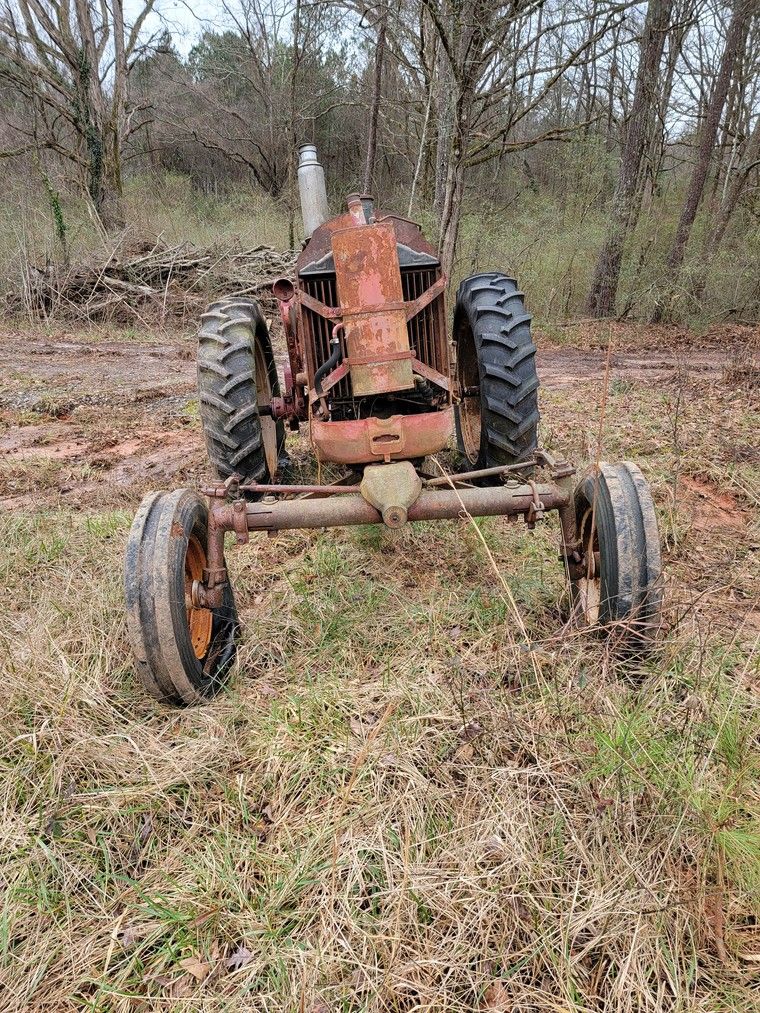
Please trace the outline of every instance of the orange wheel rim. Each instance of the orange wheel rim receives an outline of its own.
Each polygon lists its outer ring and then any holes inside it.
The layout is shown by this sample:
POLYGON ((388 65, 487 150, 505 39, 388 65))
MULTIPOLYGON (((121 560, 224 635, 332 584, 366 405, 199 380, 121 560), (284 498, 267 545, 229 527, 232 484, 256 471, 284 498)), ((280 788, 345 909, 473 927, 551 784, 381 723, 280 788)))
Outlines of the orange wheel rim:
POLYGON ((191 535, 189 539, 185 559, 184 578, 187 619, 191 642, 196 658, 201 660, 206 656, 211 640, 213 621, 213 614, 210 609, 193 606, 192 600, 192 589, 194 580, 201 581, 203 577, 203 571, 206 566, 206 557, 205 552, 201 544, 195 536, 191 535))
POLYGON ((592 508, 584 513, 580 527, 584 558, 584 575, 577 582, 578 597, 583 618, 587 625, 594 626, 600 621, 602 597, 601 580, 601 561, 598 532, 594 521, 592 508))

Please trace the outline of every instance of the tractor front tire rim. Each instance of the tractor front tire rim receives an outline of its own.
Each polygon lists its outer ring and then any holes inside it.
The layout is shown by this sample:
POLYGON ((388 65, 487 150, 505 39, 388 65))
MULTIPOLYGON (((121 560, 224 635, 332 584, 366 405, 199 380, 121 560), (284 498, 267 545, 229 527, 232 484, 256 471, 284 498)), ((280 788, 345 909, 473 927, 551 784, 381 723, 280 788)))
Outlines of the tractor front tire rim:
POLYGON ((206 555, 203 547, 195 535, 190 534, 185 557, 184 574, 185 603, 191 643, 196 658, 202 661, 208 652, 211 641, 213 624, 213 614, 210 609, 193 605, 192 590, 194 581, 203 581, 203 571, 206 567, 206 555))
POLYGON ((591 627, 599 623, 602 599, 601 574, 601 562, 598 533, 594 519, 594 509, 588 509, 583 515, 580 526, 584 574, 577 582, 578 603, 584 622, 591 627))

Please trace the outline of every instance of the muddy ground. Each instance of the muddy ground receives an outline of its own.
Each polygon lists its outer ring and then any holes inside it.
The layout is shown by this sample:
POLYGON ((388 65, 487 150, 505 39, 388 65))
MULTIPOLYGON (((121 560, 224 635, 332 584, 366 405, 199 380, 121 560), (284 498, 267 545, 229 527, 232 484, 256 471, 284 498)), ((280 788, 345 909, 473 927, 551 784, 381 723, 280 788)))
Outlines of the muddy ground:
MULTIPOLYGON (((198 484, 207 474, 195 394, 195 342, 189 333, 165 333, 156 339, 145 333, 98 330, 80 333, 65 328, 24 326, 0 331, 0 354, 4 366, 0 378, 0 502, 5 509, 22 510, 43 506, 94 507, 134 502, 146 489, 198 484)), ((760 330, 748 328, 717 329, 698 339, 679 330, 618 326, 598 328, 581 323, 549 336, 538 333, 538 364, 545 396, 556 392, 572 405, 574 387, 578 390, 579 412, 591 390, 597 398, 607 367, 606 337, 612 335, 609 369, 611 389, 671 389, 675 383, 708 390, 731 385, 733 372, 740 372, 745 385, 760 330)), ((736 503, 694 478, 685 488, 704 524, 714 524, 736 503)), ((739 448, 742 455, 756 455, 757 447, 739 448)))

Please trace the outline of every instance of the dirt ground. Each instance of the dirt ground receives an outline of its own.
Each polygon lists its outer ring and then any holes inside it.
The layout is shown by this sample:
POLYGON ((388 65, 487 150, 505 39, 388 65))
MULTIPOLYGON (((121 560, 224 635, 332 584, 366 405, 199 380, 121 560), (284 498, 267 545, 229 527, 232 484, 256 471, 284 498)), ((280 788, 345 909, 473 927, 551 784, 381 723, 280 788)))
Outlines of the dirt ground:
MULTIPOLYGON (((193 482, 202 479, 205 467, 195 396, 194 337, 170 332, 157 341, 144 334, 96 332, 83 334, 55 328, 41 332, 30 328, 0 332, 0 353, 3 363, 0 390, 0 502, 5 509, 23 509, 43 502, 77 507, 132 497, 138 489, 193 482), (46 481, 40 473, 53 470, 46 481)), ((666 388, 678 377, 680 382, 713 384, 724 378, 749 347, 758 346, 758 331, 746 328, 717 331, 687 345, 680 330, 620 328, 614 330, 609 365, 611 385, 653 385, 666 388)), ((564 337, 587 347, 572 347, 539 338, 538 368, 544 390, 569 393, 583 385, 600 385, 607 367, 607 353, 599 340, 600 328, 578 326, 564 337)))
MULTIPOLYGON (((760 345, 760 328, 721 328, 695 339, 679 329, 579 324, 558 333, 537 335, 539 373, 542 383, 543 440, 582 466, 596 454, 597 416, 608 368, 607 457, 639 459, 662 506, 666 502, 674 527, 674 556, 679 559, 678 532, 684 528, 700 541, 690 562, 729 566, 738 545, 751 548, 753 512, 759 493, 754 478, 760 455, 753 411, 757 406, 757 350, 760 345)), ((26 328, 0 333, 0 347, 4 368, 0 384, 0 505, 9 512, 48 509, 95 510, 116 507, 132 510, 147 491, 200 485, 209 475, 198 415, 195 385, 195 339, 187 332, 162 333, 159 339, 145 332, 98 329, 82 334, 63 329, 26 328)), ((313 480, 307 436, 291 436, 290 451, 305 480, 313 480)), ((734 588, 733 598, 750 630, 760 630, 760 618, 755 602, 734 588)), ((703 592, 703 580, 690 578, 694 595, 703 592)), ((734 621, 729 607, 724 616, 726 623, 734 621)))

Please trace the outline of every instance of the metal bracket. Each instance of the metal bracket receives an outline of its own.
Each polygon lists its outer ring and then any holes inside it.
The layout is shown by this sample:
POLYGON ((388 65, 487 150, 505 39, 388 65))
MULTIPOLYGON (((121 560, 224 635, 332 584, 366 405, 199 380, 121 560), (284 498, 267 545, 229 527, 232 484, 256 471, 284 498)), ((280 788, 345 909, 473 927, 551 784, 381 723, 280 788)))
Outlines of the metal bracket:
POLYGON ((225 567, 219 568, 203 568, 201 581, 196 580, 192 582, 191 595, 192 605, 197 608, 219 608, 222 603, 223 590, 228 582, 228 573, 225 567))
POLYGON ((537 487, 535 482, 531 480, 527 480, 525 484, 531 488, 533 497, 526 514, 526 523, 529 529, 534 529, 537 521, 543 519, 545 511, 544 503, 540 500, 537 487))
POLYGON ((422 362, 416 357, 416 353, 412 353, 412 369, 414 373, 430 381, 448 392, 450 391, 451 385, 448 378, 431 367, 422 362))
POLYGON ((249 540, 249 535, 247 522, 246 503, 244 499, 236 499, 232 505, 233 507, 233 527, 235 534, 237 544, 247 544, 249 540))
POLYGON ((365 468, 359 491, 364 499, 380 512, 384 523, 391 528, 401 527, 406 521, 409 507, 418 499, 422 489, 422 483, 410 461, 400 461, 389 464, 379 465, 370 465, 365 468))
POLYGON ((558 480, 572 476, 576 473, 576 469, 567 461, 563 459, 558 460, 548 451, 541 449, 537 449, 534 455, 537 461, 543 464, 549 469, 551 477, 555 480, 558 480))
POLYGON ((202 572, 202 581, 204 586, 210 589, 222 584, 227 583, 228 575, 225 567, 209 569, 204 568, 202 572))

